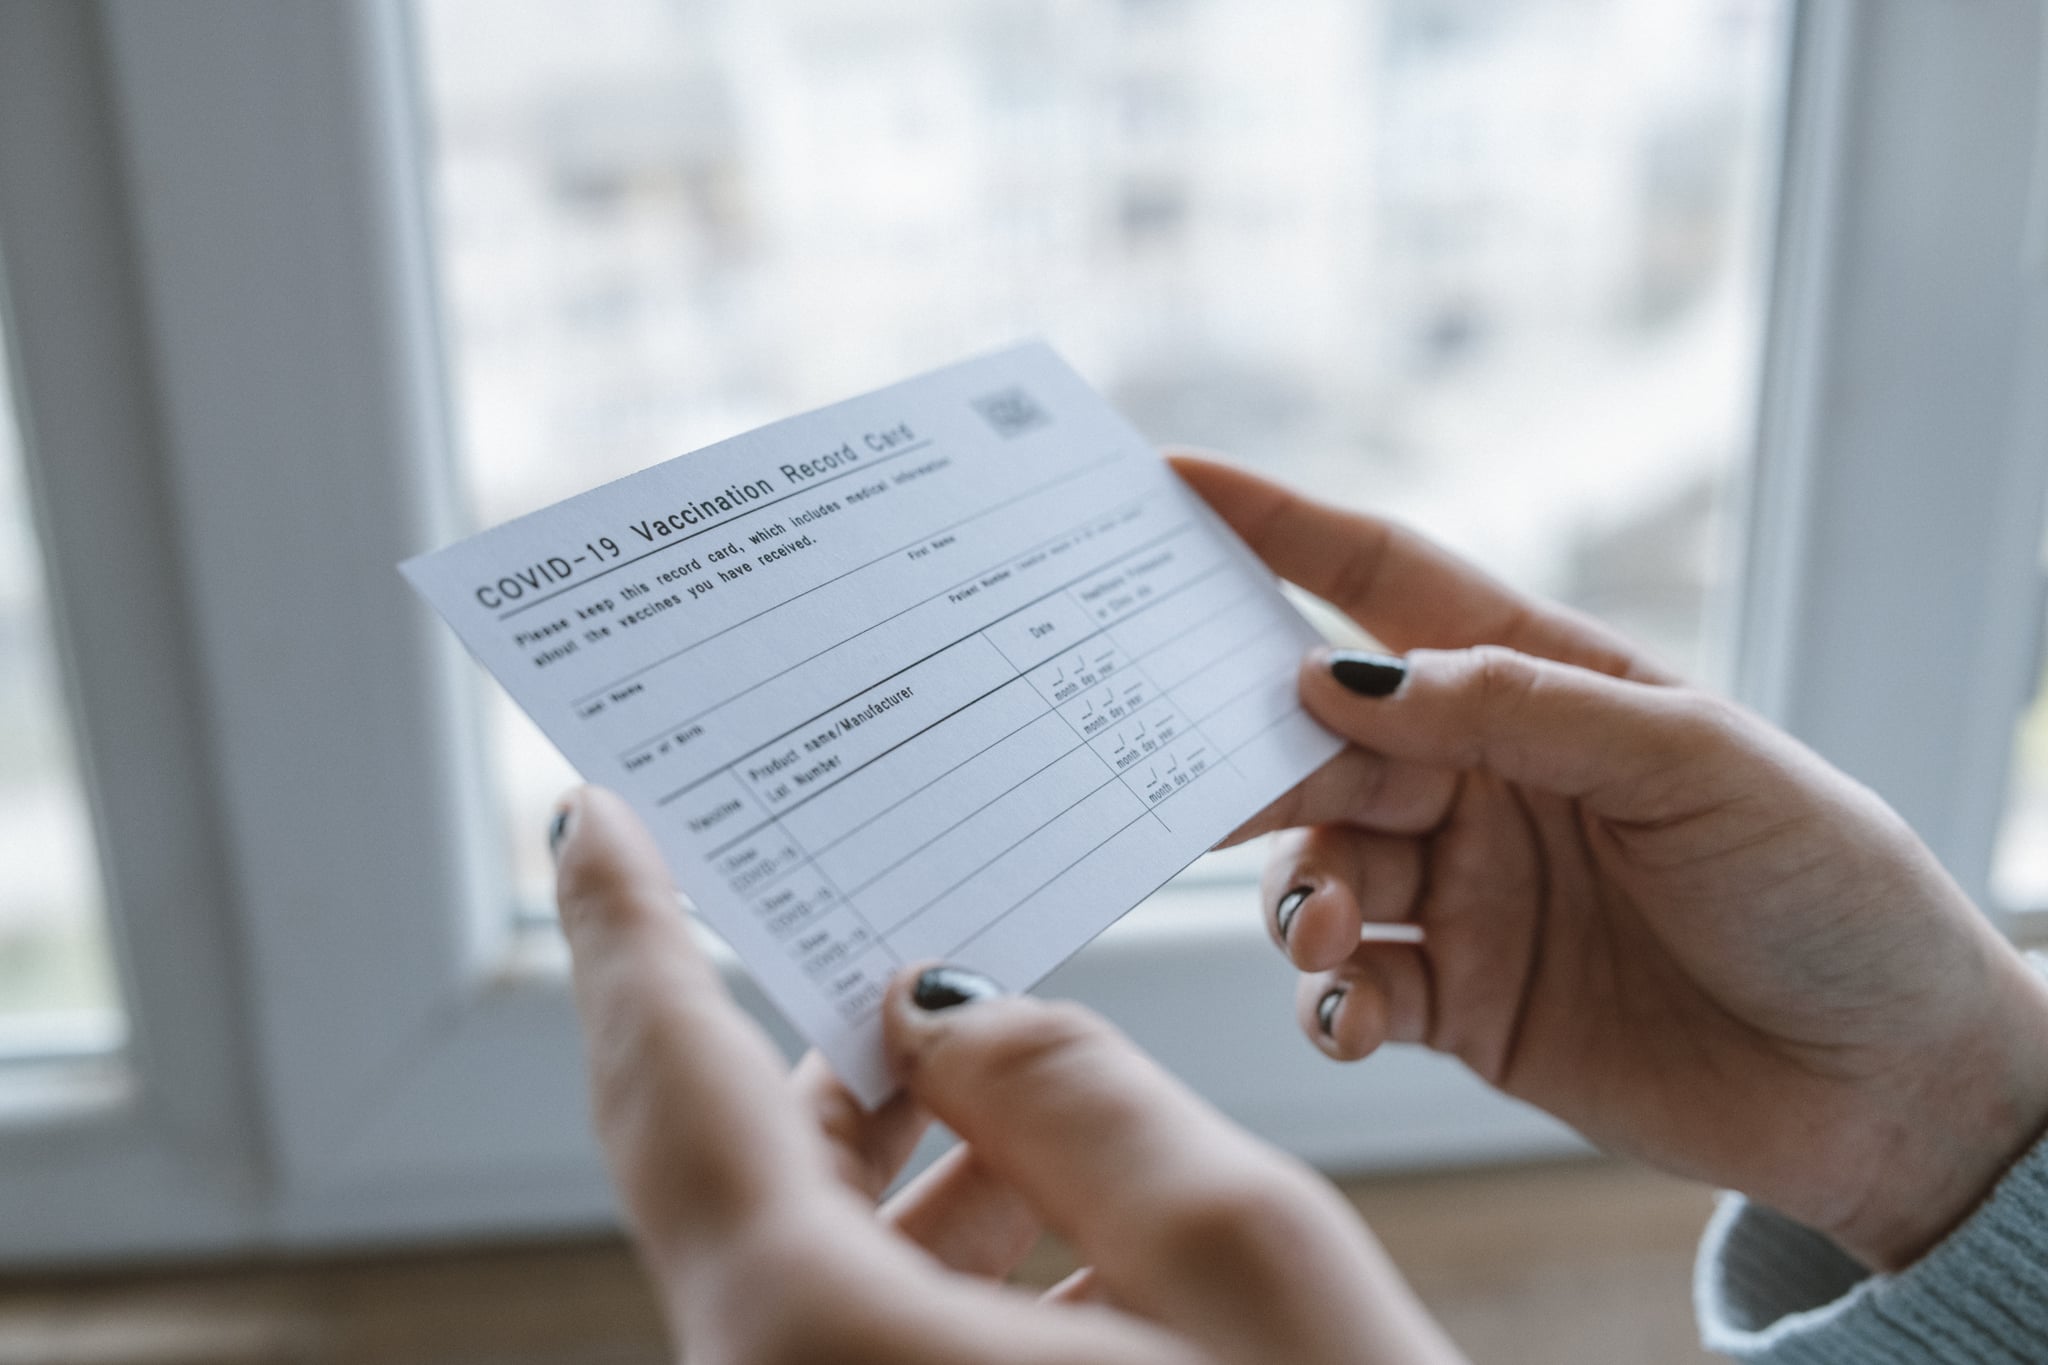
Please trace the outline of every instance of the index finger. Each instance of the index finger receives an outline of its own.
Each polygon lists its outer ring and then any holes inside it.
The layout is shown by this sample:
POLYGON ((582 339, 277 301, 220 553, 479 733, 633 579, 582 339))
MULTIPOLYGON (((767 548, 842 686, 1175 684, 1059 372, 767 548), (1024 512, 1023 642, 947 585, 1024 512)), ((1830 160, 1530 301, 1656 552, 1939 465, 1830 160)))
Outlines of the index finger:
POLYGON ((665 1260, 697 1254, 731 1236, 738 1226, 785 1198, 831 1184, 822 1146, 783 1079, 783 1060, 769 1039, 731 1000, 713 964, 696 943, 664 861, 650 834, 619 797, 601 788, 582 787, 567 797, 557 844, 557 898, 571 954, 574 996, 584 1027, 597 1128, 630 1220, 650 1252, 665 1260))
POLYGON ((1395 523, 1321 503, 1238 467, 1186 454, 1169 459, 1177 472, 1277 574, 1336 606, 1397 652, 1418 648, 1459 648, 1488 642, 1637 681, 1666 682, 1673 680, 1603 628, 1570 610, 1524 597, 1433 542, 1395 523))

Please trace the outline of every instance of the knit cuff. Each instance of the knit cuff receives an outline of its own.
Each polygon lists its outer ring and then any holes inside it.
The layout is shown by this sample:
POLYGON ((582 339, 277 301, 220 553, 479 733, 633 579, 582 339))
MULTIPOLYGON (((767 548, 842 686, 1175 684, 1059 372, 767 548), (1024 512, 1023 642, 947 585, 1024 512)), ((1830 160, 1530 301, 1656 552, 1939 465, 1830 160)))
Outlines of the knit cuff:
POLYGON ((1724 1196, 1703 1239, 1695 1277, 1695 1300, 1704 1344, 1711 1350, 1760 1365, 1861 1365, 1964 1361, 2021 1365, 2048 1360, 2048 1139, 2041 1141, 2000 1182, 1983 1205, 1933 1250, 1897 1275, 1873 1274, 1824 1235, 1733 1194, 1724 1196))

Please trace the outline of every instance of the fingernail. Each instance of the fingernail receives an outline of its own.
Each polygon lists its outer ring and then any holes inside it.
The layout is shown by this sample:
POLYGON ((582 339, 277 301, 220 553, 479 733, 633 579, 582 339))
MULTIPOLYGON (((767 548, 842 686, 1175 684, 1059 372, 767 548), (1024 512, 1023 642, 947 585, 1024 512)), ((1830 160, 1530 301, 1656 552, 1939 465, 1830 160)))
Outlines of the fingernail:
POLYGON ((1312 893, 1312 888, 1305 886, 1297 886, 1288 891, 1280 900, 1276 908, 1276 924, 1280 938, 1285 942, 1288 938, 1293 920, 1304 902, 1312 893))
POLYGON ((1386 655, 1357 651, 1339 651, 1332 654, 1329 666, 1332 675, 1338 683, 1356 694, 1373 698, 1386 698, 1399 688, 1407 675, 1407 666, 1401 659, 1386 655))
POLYGON ((1333 1026, 1336 1014, 1346 994, 1346 988, 1338 987, 1326 992, 1318 1001, 1316 1014, 1321 1030, 1326 1037, 1334 1038, 1333 1026))
POLYGON ((981 1000, 996 998, 1003 994, 1002 989, 994 980, 980 973, 954 966, 941 966, 928 969, 919 975, 911 993, 911 1000, 919 1008, 928 1011, 938 1011, 981 1000))
POLYGON ((571 807, 565 806, 555 812, 550 824, 547 837, 551 855, 557 857, 568 830, 571 814, 571 807))

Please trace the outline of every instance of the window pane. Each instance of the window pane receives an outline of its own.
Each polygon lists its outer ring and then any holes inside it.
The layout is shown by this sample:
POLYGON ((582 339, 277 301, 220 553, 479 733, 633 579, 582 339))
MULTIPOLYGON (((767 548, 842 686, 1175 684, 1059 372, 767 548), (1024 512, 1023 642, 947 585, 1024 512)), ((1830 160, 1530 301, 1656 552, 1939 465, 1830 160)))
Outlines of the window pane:
MULTIPOLYGON (((1155 439, 1212 445, 1339 500, 1410 518, 1507 576, 1608 618, 1681 668, 1718 673, 1707 603, 1727 566, 1718 512, 1747 435, 1761 316, 1760 207, 1772 173, 1784 0, 1380 0, 1136 0, 1080 6, 1030 0, 959 7, 886 0, 554 0, 506 8, 485 0, 423 0, 443 263, 467 484, 477 521, 490 523, 747 427, 1029 334, 1044 334, 1155 439)), ((523 884, 544 887, 539 822, 567 771, 502 702, 495 727, 523 884)))
POLYGON ((2021 717, 2017 733, 2007 808, 1998 839, 1992 872, 1992 899, 2004 909, 2016 911, 2048 911, 2048 676, 2044 676, 2039 690, 2021 717))
POLYGON ((65 717, 17 431, 7 392, 5 355, 0 355, 0 1056, 107 1045, 118 1036, 117 993, 110 965, 94 837, 65 717))

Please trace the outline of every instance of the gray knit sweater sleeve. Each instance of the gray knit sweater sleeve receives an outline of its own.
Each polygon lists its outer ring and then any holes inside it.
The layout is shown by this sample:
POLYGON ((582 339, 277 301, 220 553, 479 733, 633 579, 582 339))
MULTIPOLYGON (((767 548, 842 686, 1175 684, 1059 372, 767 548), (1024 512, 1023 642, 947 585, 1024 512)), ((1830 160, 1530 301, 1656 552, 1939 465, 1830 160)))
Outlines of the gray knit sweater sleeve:
POLYGON ((1825 1236, 1738 1196, 1726 1195, 1707 1229, 1697 1265, 1695 1296, 1704 1344, 1711 1350, 1761 1365, 1919 1365, 1924 1362, 1989 1362, 2032 1365, 2048 1361, 2048 1139, 2041 1141, 2009 1172, 1975 1213, 1922 1259, 1896 1275, 1872 1274, 1825 1236))

